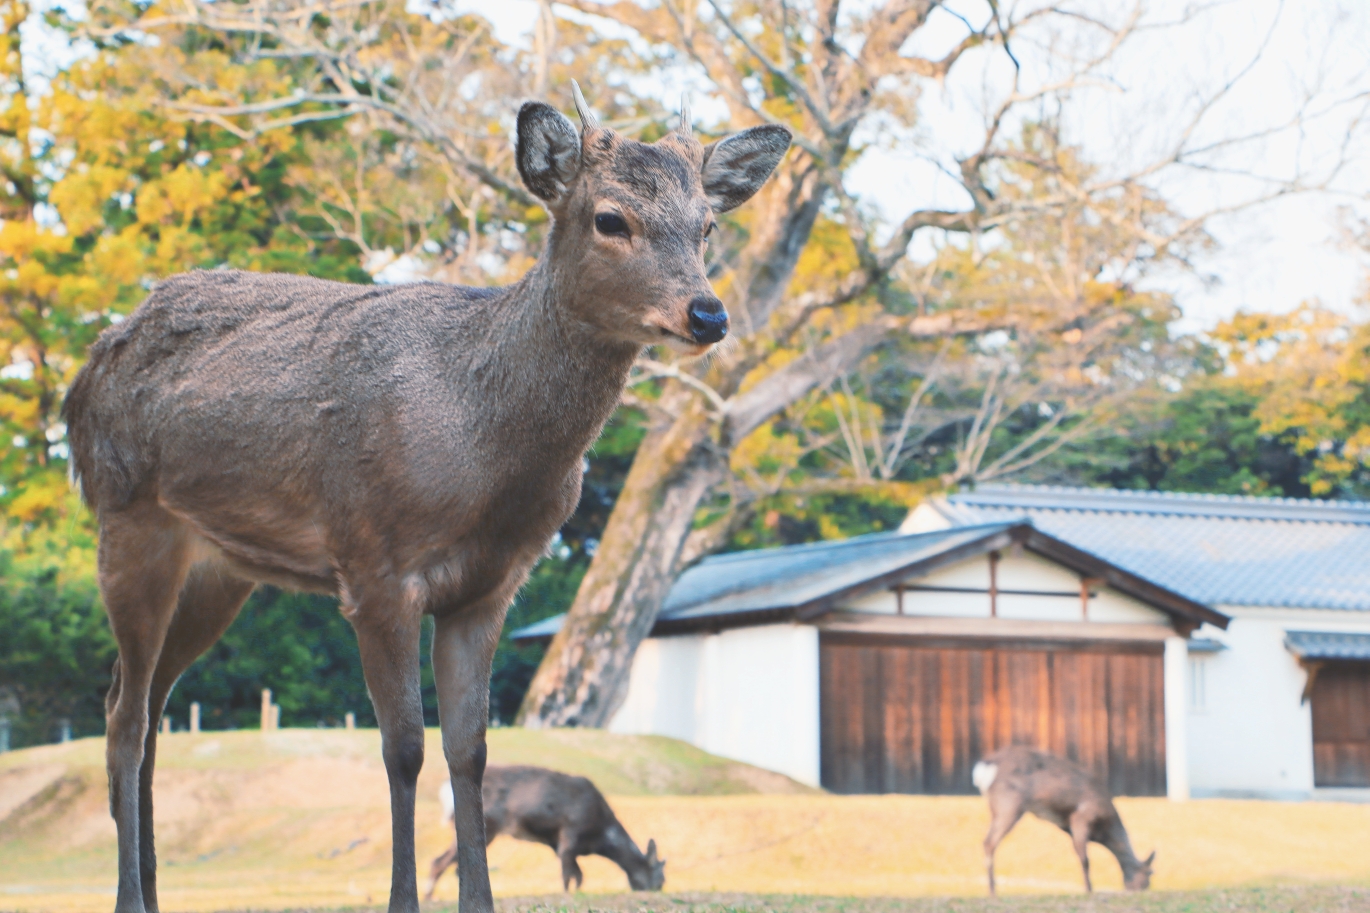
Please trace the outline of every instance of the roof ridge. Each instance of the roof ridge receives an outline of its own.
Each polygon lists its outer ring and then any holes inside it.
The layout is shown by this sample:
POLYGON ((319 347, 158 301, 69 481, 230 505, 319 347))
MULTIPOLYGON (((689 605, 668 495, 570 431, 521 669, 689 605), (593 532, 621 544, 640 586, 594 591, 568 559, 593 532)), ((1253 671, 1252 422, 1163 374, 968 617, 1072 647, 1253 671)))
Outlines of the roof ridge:
POLYGON ((1370 501, 1323 501, 1294 498, 1264 498, 1251 496, 1177 492, 1167 492, 1041 485, 998 484, 981 486, 972 490, 951 495, 949 501, 966 507, 989 506, 1008 509, 1129 513, 1184 515, 1284 522, 1330 522, 1370 524, 1370 501))
POLYGON ((968 492, 953 493, 950 497, 983 492, 1005 492, 1074 494, 1098 497, 1117 497, 1123 499, 1167 500, 1249 504, 1256 506, 1272 504, 1318 508, 1322 507, 1370 511, 1370 501, 1358 500, 1332 500, 1278 496, 1235 495, 1201 492, 1186 492, 1143 489, 1121 489, 1105 487, 1042 485, 1023 483, 987 483, 975 487, 968 492))
POLYGON ((779 554, 793 554, 808 551, 829 550, 851 546, 865 545, 874 540, 905 540, 925 536, 944 536, 981 528, 1015 525, 1014 521, 1000 520, 914 533, 901 533, 897 529, 853 536, 846 539, 822 541, 714 554, 703 559, 693 567, 700 567, 707 564, 731 563, 775 557, 779 554))

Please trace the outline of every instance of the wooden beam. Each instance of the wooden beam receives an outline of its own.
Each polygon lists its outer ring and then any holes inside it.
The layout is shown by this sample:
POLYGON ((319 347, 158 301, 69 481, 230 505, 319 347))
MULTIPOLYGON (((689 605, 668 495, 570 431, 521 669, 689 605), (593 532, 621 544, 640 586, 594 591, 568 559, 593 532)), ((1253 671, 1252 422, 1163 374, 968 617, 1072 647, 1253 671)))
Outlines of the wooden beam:
POLYGON ((1305 668, 1307 675, 1305 686, 1302 693, 1301 704, 1308 703, 1311 699, 1316 679, 1319 673, 1326 664, 1322 661, 1301 660, 1300 664, 1305 668))
POLYGON ((1166 638, 1174 636, 1174 630, 1168 624, 1133 623, 1069 622, 973 617, 898 615, 862 612, 831 611, 815 621, 821 632, 919 637, 930 636, 954 638, 1070 640, 1163 643, 1166 638))
POLYGON ((996 550, 989 552, 988 556, 989 564, 989 585, 990 607, 990 617, 997 618, 997 598, 998 594, 997 575, 997 568, 1000 558, 1000 553, 996 550))
POLYGON ((1083 620, 1088 620, 1088 614, 1089 600, 1093 595, 1090 590, 1091 587, 1096 587, 1101 586, 1105 583, 1104 579, 1082 576, 1080 582, 1081 616, 1083 620))

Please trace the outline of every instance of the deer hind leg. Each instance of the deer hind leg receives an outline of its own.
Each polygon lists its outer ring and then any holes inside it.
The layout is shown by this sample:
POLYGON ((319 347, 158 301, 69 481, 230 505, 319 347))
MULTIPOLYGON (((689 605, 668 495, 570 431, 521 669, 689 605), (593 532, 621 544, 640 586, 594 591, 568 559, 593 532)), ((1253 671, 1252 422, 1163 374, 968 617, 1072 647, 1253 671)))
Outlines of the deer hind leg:
POLYGON ((486 761, 486 735, 490 668, 508 600, 503 592, 487 602, 437 616, 432 651, 444 750, 454 794, 454 815, 458 846, 459 905, 462 913, 488 913, 494 909, 485 848, 493 834, 487 835, 482 799, 482 784, 486 761))
POLYGON ((996 802, 994 794, 991 792, 991 825, 984 842, 984 849, 989 891, 992 897, 997 895, 994 867, 994 857, 998 846, 1021 818, 1025 810, 1021 802, 1015 799, 1011 802, 1003 798, 996 802))
POLYGON ((424 732, 420 685, 419 640, 421 616, 396 593, 388 600, 361 599, 353 605, 344 605, 357 634, 364 676, 381 731, 383 759, 389 782, 392 823, 392 876, 388 913, 417 913, 419 907, 415 853, 415 804, 417 780, 424 758, 424 732))
POLYGON ((1087 893, 1092 893, 1092 887, 1087 849, 1090 829, 1090 821, 1088 817, 1077 813, 1070 818, 1070 832, 1073 844, 1082 866, 1084 886, 1087 893))
POLYGON ((139 839, 141 884, 144 907, 147 913, 157 913, 156 866, 152 788, 159 723, 174 684, 190 665, 216 642, 236 617, 254 584, 223 572, 216 566, 201 564, 192 566, 183 585, 155 670, 150 690, 148 712, 149 723, 140 772, 139 795, 139 839))
MULTIPOLYGON (((111 811, 118 834, 118 868, 117 913, 145 913, 142 870, 140 811, 142 807, 142 768, 150 724, 149 703, 154 676, 188 568, 191 535, 180 521, 154 505, 142 504, 102 515, 97 569, 101 592, 118 649, 114 682, 107 700, 107 762, 111 811)), ((147 806, 151 804, 151 766, 149 762, 147 806)))
POLYGON ((438 881, 447 868, 454 865, 457 859, 458 845, 455 839, 452 844, 440 855, 434 859, 430 869, 429 880, 423 901, 427 902, 432 900, 438 881))

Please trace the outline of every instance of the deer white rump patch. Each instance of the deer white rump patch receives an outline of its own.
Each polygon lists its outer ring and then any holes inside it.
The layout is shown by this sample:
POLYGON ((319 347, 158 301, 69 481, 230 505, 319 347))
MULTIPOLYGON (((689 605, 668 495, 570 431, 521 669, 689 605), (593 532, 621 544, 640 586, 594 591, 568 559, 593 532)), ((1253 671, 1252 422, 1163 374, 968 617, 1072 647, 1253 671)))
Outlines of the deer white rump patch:
POLYGON ((993 783, 997 774, 997 764, 981 761, 975 764, 972 771, 972 782, 982 794, 986 793, 993 783))

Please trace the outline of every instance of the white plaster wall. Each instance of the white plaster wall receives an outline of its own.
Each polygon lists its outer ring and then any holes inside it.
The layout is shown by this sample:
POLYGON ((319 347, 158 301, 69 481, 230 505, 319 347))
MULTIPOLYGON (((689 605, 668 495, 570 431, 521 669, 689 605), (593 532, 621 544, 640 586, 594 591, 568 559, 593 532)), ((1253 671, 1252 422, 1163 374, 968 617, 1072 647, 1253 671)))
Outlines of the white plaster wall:
POLYGON ((609 731, 638 734, 657 734, 692 742, 696 740, 696 693, 698 688, 705 637, 701 635, 646 639, 640 644, 631 669, 628 694, 624 704, 610 722, 609 731))
POLYGON ((1307 674, 1283 644, 1286 630, 1319 630, 1370 634, 1370 621, 1356 613, 1224 606, 1219 609, 1234 617, 1226 632, 1204 626, 1195 636, 1221 640, 1229 649, 1196 660, 1202 664, 1204 706, 1187 708, 1191 788, 1196 795, 1250 795, 1284 798, 1306 797, 1313 789, 1311 708, 1301 700, 1307 674))
POLYGON ((819 656, 817 628, 806 625, 783 624, 725 630, 719 634, 646 639, 638 650, 630 677, 628 698, 608 727, 613 732, 666 735, 688 741, 708 752, 773 770, 815 787, 819 782, 819 656))

